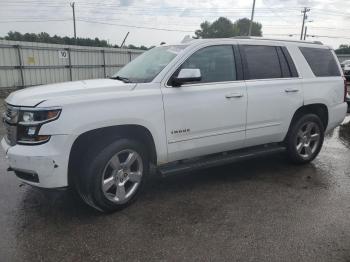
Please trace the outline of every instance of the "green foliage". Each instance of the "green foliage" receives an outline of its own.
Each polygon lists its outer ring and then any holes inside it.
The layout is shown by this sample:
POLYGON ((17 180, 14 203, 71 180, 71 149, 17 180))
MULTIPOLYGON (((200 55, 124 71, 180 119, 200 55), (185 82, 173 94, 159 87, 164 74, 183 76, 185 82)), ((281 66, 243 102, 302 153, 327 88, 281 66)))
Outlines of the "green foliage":
POLYGON ((145 47, 147 46, 142 45, 139 47, 138 47, 134 45, 131 44, 126 47, 129 49, 138 49, 143 50, 147 50, 150 48, 145 47))
MULTIPOLYGON (((100 47, 111 47, 118 48, 118 45, 111 45, 105 40, 101 40, 96 37, 95 39, 87 38, 79 38, 75 41, 74 37, 66 37, 68 36, 63 37, 55 35, 51 37, 47 32, 42 32, 38 34, 32 33, 27 33, 23 34, 19 32, 14 31, 10 31, 3 39, 7 40, 20 41, 36 42, 56 44, 71 45, 89 46, 100 47)), ((133 45, 129 45, 128 48, 137 49, 147 50, 148 48, 144 46, 138 47, 133 45)))
MULTIPOLYGON (((72 37, 61 37, 56 35, 52 36, 45 32, 42 32, 38 34, 32 33, 28 33, 22 34, 19 32, 15 32, 11 31, 3 38, 6 40, 21 41, 36 42, 56 44, 74 45, 76 40, 72 37)), ((93 39, 87 38, 77 38, 76 44, 79 45, 84 46, 107 47, 111 47, 107 42, 106 40, 101 40, 98 38, 93 39)))
MULTIPOLYGON (((235 36, 247 36, 249 32, 250 23, 250 19, 244 18, 243 18, 234 22, 233 27, 235 36)), ((261 24, 257 22, 253 22, 251 34, 253 36, 262 36, 262 24, 261 24)))
MULTIPOLYGON (((248 35, 250 20, 246 18, 240 19, 232 23, 230 19, 223 17, 218 18, 218 19, 211 23, 207 21, 200 24, 201 29, 195 31, 195 38, 224 38, 238 36, 244 36, 248 35)), ((252 31, 252 36, 262 36, 262 24, 255 22, 253 22, 252 31)))
POLYGON ((336 54, 350 54, 350 45, 343 44, 341 45, 340 45, 338 49, 335 50, 336 54))
POLYGON ((221 38, 230 37, 234 36, 234 30, 232 22, 228 19, 223 17, 221 17, 212 23, 206 21, 200 25, 201 29, 196 31, 195 34, 197 38, 221 38))

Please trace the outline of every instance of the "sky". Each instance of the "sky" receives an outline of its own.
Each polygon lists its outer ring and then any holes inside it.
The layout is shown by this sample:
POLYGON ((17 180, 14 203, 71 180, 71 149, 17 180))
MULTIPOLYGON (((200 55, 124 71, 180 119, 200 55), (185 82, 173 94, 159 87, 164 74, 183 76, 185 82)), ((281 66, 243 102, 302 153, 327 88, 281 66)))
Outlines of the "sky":
MULTIPOLYGON (((234 21, 245 17, 250 18, 252 4, 253 0, 189 0, 185 1, 171 0, 75 0, 77 31, 77 37, 84 37, 97 38, 108 40, 110 44, 121 44, 126 34, 130 32, 125 44, 143 45, 147 46, 158 45, 162 42, 171 43, 179 42, 187 35, 193 36, 195 30, 199 29, 200 23, 206 20, 212 22, 222 15, 234 21)), ((335 48, 342 44, 350 44, 350 0, 256 0, 256 10, 254 20, 261 23, 264 37, 271 38, 277 38, 300 39, 302 16, 301 10, 305 7, 309 8, 307 24, 308 40, 320 41, 335 48)), ((52 35, 56 34, 62 36, 73 36, 72 8, 69 1, 61 0, 0 0, 0 36, 6 35, 8 31, 18 31, 22 33, 35 33, 46 32, 52 35)))

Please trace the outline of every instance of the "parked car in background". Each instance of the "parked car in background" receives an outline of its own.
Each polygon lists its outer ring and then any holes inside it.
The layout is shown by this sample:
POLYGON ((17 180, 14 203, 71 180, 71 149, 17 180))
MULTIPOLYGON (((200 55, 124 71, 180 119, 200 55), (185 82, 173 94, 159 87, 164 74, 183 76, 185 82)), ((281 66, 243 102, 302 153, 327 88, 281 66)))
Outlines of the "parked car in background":
POLYGON ((344 75, 348 82, 349 80, 350 82, 350 60, 346 60, 342 62, 341 65, 342 69, 344 73, 344 75))
MULTIPOLYGON (((348 83, 347 83, 349 87, 350 77, 350 60, 346 60, 342 62, 341 65, 344 75, 348 83)), ((350 91, 348 86, 348 91, 347 93, 346 100, 348 104, 348 112, 350 112, 350 91)))
POLYGON ((6 152, 10 167, 20 180, 37 187, 49 188, 74 187, 86 203, 101 211, 113 211, 129 205, 141 190, 151 170, 157 170, 159 174, 168 175, 221 164, 264 154, 285 151, 293 163, 303 164, 312 161, 320 152, 325 135, 339 125, 345 118, 347 107, 345 100, 346 87, 340 65, 332 49, 319 43, 250 38, 244 39, 200 39, 181 44, 160 46, 147 51, 125 66, 110 79, 102 79, 72 82, 35 87, 13 92, 6 100, 6 111, 4 117, 7 134, 1 143, 6 152))
POLYGON ((348 91, 346 95, 346 101, 348 104, 348 113, 350 113, 350 89, 348 84, 348 91))

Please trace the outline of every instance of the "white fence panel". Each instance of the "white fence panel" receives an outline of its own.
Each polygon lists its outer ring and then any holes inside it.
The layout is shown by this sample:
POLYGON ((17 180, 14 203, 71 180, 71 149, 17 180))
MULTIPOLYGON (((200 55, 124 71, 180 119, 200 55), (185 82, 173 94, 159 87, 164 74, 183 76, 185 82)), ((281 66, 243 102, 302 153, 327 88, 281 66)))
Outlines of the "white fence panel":
POLYGON ((123 66, 142 53, 140 50, 75 46, 25 42, 0 40, 0 96, 6 96, 9 92, 26 87, 31 86, 60 82, 87 79, 102 78, 113 75, 123 66))

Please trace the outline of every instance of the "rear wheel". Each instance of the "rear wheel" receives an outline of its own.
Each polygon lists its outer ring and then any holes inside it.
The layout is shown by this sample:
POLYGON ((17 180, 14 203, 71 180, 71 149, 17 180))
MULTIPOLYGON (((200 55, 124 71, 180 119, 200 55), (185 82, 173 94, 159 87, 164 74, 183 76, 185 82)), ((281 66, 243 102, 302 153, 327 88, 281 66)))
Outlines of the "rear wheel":
POLYGON ((313 160, 317 156, 321 149, 323 144, 324 138, 324 128, 322 123, 320 119, 317 115, 313 114, 308 114, 301 117, 296 121, 292 125, 287 137, 287 148, 288 154, 291 160, 296 163, 307 163, 313 160))
POLYGON ((133 202, 139 193, 143 186, 144 182, 149 170, 149 165, 147 155, 143 145, 136 141, 128 139, 119 139, 100 149, 94 148, 87 153, 84 159, 80 173, 76 182, 78 190, 83 200, 92 207, 101 211, 109 212, 124 208, 133 202))

